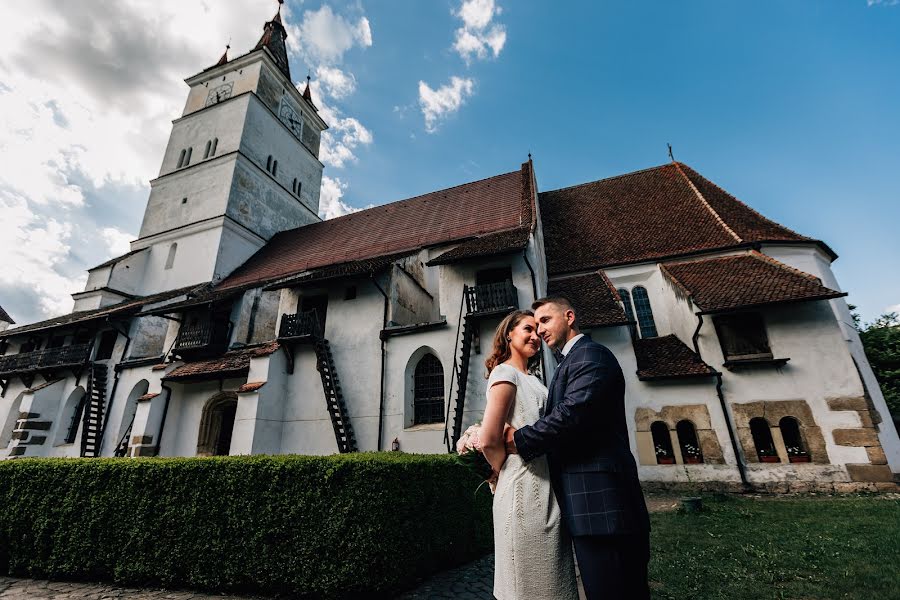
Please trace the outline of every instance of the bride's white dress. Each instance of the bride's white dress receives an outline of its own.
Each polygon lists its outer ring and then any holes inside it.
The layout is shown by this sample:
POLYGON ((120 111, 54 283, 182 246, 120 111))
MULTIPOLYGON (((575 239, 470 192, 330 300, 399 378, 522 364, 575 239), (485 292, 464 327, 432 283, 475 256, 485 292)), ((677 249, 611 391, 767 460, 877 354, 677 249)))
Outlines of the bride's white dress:
MULTIPOLYGON (((509 455, 500 472, 493 501, 494 538, 495 542, 495 573, 493 594, 498 600, 531 599, 577 600, 578 596, 571 540, 564 528, 559 507, 552 489, 546 456, 541 456, 525 464, 518 455, 509 455)), ((492 386, 498 382, 510 382, 516 386, 516 396, 508 417, 508 423, 517 429, 534 423, 543 415, 547 399, 547 389, 537 377, 523 373, 510 365, 500 364, 493 369, 488 380, 488 395, 492 386)))

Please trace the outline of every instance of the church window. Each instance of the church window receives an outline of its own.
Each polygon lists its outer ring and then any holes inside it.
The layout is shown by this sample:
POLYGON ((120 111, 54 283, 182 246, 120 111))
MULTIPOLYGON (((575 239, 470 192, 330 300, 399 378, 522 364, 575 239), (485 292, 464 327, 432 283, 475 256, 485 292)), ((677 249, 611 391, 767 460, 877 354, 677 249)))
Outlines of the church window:
POLYGON ((681 420, 676 425, 676 431, 682 456, 685 463, 700 463, 704 462, 694 424, 688 420, 681 420))
POLYGON ((186 204, 187 202, 187 197, 183 197, 185 198, 182 198, 182 204, 186 204))
POLYGON ((626 288, 619 288, 617 291, 622 301, 625 314, 627 319, 631 322, 629 328, 632 339, 636 339, 638 336, 636 322, 637 322, 635 317, 630 294, 626 288))
POLYGON ((292 191, 295 195, 297 192, 297 180, 295 177, 292 182, 292 191))
POLYGON ((758 460, 761 462, 781 462, 776 450, 769 424, 765 418, 757 417, 750 420, 749 424, 754 445, 756 449, 758 460))
POLYGON ((190 165, 191 158, 192 154, 192 147, 191 147, 187 149, 187 153, 185 159, 184 165, 185 167, 189 165, 190 165))
POLYGON ((181 168, 185 163, 186 151, 187 153, 186 149, 183 149, 180 154, 176 169, 177 168, 181 168))
POLYGON ((167 257, 164 269, 170 269, 173 267, 176 254, 177 250, 177 243, 172 243, 169 248, 167 257))
POLYGON ((198 439, 197 456, 220 456, 229 455, 237 406, 237 395, 232 392, 225 392, 215 396, 208 401, 202 414, 198 439))
POLYGON ((647 292, 645 288, 641 286, 635 286, 632 290, 632 296, 642 339, 657 337, 657 332, 653 315, 647 292))
POLYGON ((740 314, 721 315, 714 318, 714 323, 723 353, 726 361, 741 360, 763 360, 773 358, 762 316, 758 313, 738 313, 740 314))
POLYGON ((274 160, 272 166, 272 174, 273 176, 277 175, 278 160, 274 160))
POLYGON ((302 183, 302 182, 298 180, 297 182, 296 191, 297 192, 295 192, 298 197, 301 195, 302 183))
POLYGON ((65 435, 58 443, 74 443, 76 439, 83 413, 87 397, 83 388, 77 387, 70 395, 65 405, 61 424, 67 424, 65 435))
POLYGON ((210 154, 210 156, 215 156, 217 151, 218 138, 214 138, 212 142, 212 146, 210 154))
POLYGON ((657 421, 652 423, 650 429, 654 447, 654 451, 656 456, 657 464, 675 464, 675 457, 668 425, 662 421, 657 421))
POLYGON ((270 172, 272 171, 272 160, 273 160, 271 155, 269 155, 267 159, 266 168, 267 171, 270 172))
POLYGON ((809 462, 809 455, 807 447, 803 439, 799 422, 797 419, 791 416, 785 416, 779 422, 779 426, 790 462, 809 462))
POLYGON ((204 155, 204 159, 207 159, 210 155, 211 147, 212 143, 210 139, 206 144, 205 149, 204 155))
POLYGON ((357 290, 356 286, 349 286, 345 288, 345 293, 344 300, 354 300, 357 296, 357 290))
POLYGON ((442 365, 437 357, 430 353, 424 355, 416 366, 414 374, 414 425, 444 422, 444 377, 442 365))

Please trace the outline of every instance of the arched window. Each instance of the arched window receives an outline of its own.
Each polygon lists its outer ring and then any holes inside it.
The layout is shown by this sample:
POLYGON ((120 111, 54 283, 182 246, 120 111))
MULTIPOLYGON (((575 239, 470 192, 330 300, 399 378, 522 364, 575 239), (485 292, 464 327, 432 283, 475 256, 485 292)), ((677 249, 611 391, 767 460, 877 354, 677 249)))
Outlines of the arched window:
POLYGON ((675 458, 668 426, 665 422, 659 421, 652 423, 650 428, 653 441, 657 464, 675 464, 675 458))
POLYGON ((295 195, 297 192, 297 180, 295 177, 292 182, 292 191, 295 195))
POLYGON ((212 397, 207 403, 202 414, 198 439, 197 456, 223 456, 229 454, 237 405, 237 395, 232 392, 225 392, 212 397))
POLYGON ((635 309, 640 330, 641 338, 650 338, 657 337, 657 332, 647 292, 645 288, 641 286, 635 286, 632 290, 632 295, 635 309))
POLYGON ((211 149, 211 144, 212 144, 211 140, 207 142, 205 148, 204 159, 206 159, 209 157, 211 149))
POLYGON ((192 154, 192 147, 191 147, 187 149, 187 152, 183 166, 187 166, 190 165, 191 158, 192 154))
POLYGON ((266 169, 270 173, 272 169, 272 160, 273 160, 271 155, 270 154, 267 158, 266 169))
POLYGON ((277 173, 278 161, 274 159, 272 167, 272 172, 273 176, 277 175, 277 173))
POLYGON ((85 390, 80 386, 72 391, 65 403, 57 427, 57 432, 55 438, 56 445, 74 443, 76 440, 84 409, 86 398, 85 390))
POLYGON ((172 243, 169 248, 169 249, 164 269, 171 269, 173 266, 177 249, 177 243, 172 243))
POLYGON ((216 154, 217 148, 218 138, 214 138, 212 144, 211 153, 210 151, 210 156, 215 156, 216 154))
POLYGON ((771 433, 770 426, 765 418, 757 417, 750 420, 750 428, 759 461, 762 462, 780 462, 771 433))
POLYGON ((444 421, 444 378, 443 369, 439 359, 432 354, 425 354, 417 363, 414 373, 414 424, 439 423, 444 421))
POLYGON ((184 164, 186 155, 186 149, 183 149, 180 154, 176 169, 177 168, 181 168, 184 164))
POLYGON ((119 428, 114 440, 115 446, 114 451, 118 457, 127 454, 128 446, 128 437, 132 429, 133 422, 137 411, 138 399, 146 394, 149 388, 149 382, 146 380, 141 380, 133 387, 126 400, 119 428), (124 443, 124 452, 118 453, 119 449, 124 443))
POLYGON ((790 462, 809 462, 809 456, 808 449, 803 439, 800 427, 799 421, 795 418, 791 416, 785 416, 779 422, 779 426, 790 462))
POLYGON ((676 425, 676 431, 683 459, 685 463, 700 463, 704 462, 694 424, 688 420, 681 420, 676 425))
POLYGON ((626 318, 633 323, 629 327, 631 333, 632 339, 636 339, 637 337, 636 321, 632 305, 631 296, 629 292, 626 288, 619 288, 617 291, 623 303, 623 306, 626 318))
POLYGON ((296 195, 299 196, 301 195, 302 183, 302 182, 298 180, 297 182, 296 189, 296 195))

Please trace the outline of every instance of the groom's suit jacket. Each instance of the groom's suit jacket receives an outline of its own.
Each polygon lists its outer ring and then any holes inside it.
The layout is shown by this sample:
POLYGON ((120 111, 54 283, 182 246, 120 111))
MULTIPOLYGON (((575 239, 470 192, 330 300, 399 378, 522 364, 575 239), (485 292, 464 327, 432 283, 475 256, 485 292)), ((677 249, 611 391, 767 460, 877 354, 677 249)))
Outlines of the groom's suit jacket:
POLYGON ((625 382, 618 361, 607 348, 585 336, 577 341, 560 363, 550 383, 545 416, 534 424, 517 430, 514 435, 517 451, 525 462, 543 454, 547 454, 554 489, 570 533, 575 536, 634 534, 649 531, 649 518, 638 479, 636 463, 630 450, 625 414, 624 398, 625 382))

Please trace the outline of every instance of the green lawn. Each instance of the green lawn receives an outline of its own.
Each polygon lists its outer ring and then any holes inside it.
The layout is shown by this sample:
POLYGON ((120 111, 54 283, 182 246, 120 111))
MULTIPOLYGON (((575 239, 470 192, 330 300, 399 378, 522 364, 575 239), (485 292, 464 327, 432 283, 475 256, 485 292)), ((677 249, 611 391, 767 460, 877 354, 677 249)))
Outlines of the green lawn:
POLYGON ((652 514, 652 554, 650 576, 654 599, 845 599, 885 600, 900 599, 900 500, 874 496, 870 497, 818 497, 762 499, 733 497, 704 497, 704 512, 693 514, 678 512, 652 514))

